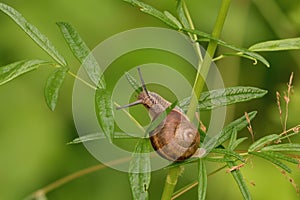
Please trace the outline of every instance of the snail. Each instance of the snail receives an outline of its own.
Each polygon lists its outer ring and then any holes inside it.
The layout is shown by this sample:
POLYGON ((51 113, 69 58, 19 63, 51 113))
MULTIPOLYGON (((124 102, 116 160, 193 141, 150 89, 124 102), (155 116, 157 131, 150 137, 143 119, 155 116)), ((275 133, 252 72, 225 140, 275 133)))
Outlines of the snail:
MULTIPOLYGON (((153 148, 160 156, 168 160, 176 162, 184 160, 193 156, 199 147, 200 141, 200 135, 196 127, 191 123, 186 115, 177 107, 173 108, 165 118, 154 130, 149 133, 149 137, 153 148)), ((142 86, 142 92, 140 92, 135 102, 122 106, 115 108, 117 109, 121 109, 129 107, 140 104, 144 105, 148 111, 152 121, 154 120, 172 104, 166 100, 159 95, 153 92, 148 91, 145 85, 140 68, 138 68, 139 75, 142 86)))

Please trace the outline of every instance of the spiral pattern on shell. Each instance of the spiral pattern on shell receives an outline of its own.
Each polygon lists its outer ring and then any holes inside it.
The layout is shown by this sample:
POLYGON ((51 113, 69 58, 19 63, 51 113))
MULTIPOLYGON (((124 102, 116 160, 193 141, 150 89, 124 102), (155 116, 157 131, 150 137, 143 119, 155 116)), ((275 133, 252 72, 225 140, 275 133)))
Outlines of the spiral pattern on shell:
MULTIPOLYGON (((180 110, 175 107, 159 125, 157 128, 150 133, 150 140, 153 147, 158 154, 164 158, 173 161, 182 161, 192 156, 196 152, 199 147, 200 141, 200 135, 197 129, 180 110)), ((172 104, 161 97, 161 96, 153 92, 145 93, 147 92, 141 92, 137 98, 142 101, 143 105, 147 108, 152 119, 153 120, 161 114, 165 109, 172 104)))
POLYGON ((150 133, 150 140, 153 147, 158 154, 164 158, 173 161, 182 161, 186 159, 191 157, 196 152, 199 147, 200 141, 200 136, 196 128, 191 123, 187 118, 187 117, 177 110, 175 109, 169 113, 165 119, 155 130, 150 133))

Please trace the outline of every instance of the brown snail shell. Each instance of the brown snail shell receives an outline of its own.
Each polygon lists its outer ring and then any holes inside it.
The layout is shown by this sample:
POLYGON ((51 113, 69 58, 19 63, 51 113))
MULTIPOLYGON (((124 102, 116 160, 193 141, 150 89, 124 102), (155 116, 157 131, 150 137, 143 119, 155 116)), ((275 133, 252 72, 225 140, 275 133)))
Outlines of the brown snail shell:
MULTIPOLYGON (((156 152, 161 156, 166 159, 172 161, 182 161, 193 156, 199 147, 200 141, 200 135, 197 129, 189 120, 186 115, 182 113, 179 109, 175 107, 157 127, 153 131, 149 133, 151 143, 156 152)), ((154 120, 172 104, 161 97, 161 96, 153 92, 148 92, 146 88, 143 80, 141 74, 140 69, 138 68, 142 84, 143 90, 138 96, 138 100, 130 104, 116 108, 119 109, 139 104, 143 104, 148 110, 152 121, 154 120)))

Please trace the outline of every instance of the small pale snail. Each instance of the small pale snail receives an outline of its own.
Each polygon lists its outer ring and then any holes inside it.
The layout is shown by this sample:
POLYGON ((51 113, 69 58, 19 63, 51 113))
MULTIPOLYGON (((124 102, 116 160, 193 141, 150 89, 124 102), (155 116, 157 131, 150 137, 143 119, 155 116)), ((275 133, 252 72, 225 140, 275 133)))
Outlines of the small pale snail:
MULTIPOLYGON (((177 162, 182 161, 193 156, 199 147, 200 139, 200 135, 197 129, 189 120, 186 115, 182 113, 180 109, 175 107, 166 117, 154 130, 149 133, 151 143, 154 149, 159 155, 168 160, 177 162)), ((143 79, 140 68, 138 70, 143 89, 140 93, 137 98, 138 100, 132 103, 116 108, 119 109, 130 107, 135 105, 142 104, 147 108, 152 121, 154 120, 172 104, 161 97, 161 96, 153 92, 148 92, 143 79)))

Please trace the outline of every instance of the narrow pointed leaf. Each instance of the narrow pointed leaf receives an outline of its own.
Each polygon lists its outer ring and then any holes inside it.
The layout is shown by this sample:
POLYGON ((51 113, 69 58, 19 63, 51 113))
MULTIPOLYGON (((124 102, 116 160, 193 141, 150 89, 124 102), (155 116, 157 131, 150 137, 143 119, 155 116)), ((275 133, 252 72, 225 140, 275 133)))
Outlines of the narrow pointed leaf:
POLYGON ((234 150, 233 146, 234 147, 233 145, 237 139, 237 133, 236 129, 233 129, 230 139, 228 147, 229 150, 233 151, 234 150))
POLYGON ((198 196, 198 200, 204 200, 206 199, 207 183, 207 175, 205 163, 203 159, 199 159, 198 168, 198 196))
MULTIPOLYGON (((259 54, 244 48, 237 47, 231 44, 226 43, 226 42, 219 39, 215 38, 209 34, 198 30, 189 29, 185 28, 181 29, 186 32, 187 32, 198 35, 200 37, 211 40, 215 41, 220 45, 230 49, 241 53, 251 57, 255 59, 256 60, 258 60, 264 64, 265 66, 270 67, 270 65, 266 59, 262 56, 259 54)), ((198 40, 201 42, 201 39, 198 40)))
POLYGON ((182 166, 193 163, 197 162, 199 159, 200 158, 195 157, 191 157, 181 162, 173 162, 169 165, 163 168, 166 169, 177 167, 182 166))
POLYGON ((140 93, 142 92, 142 88, 140 87, 138 83, 134 78, 135 77, 131 76, 128 72, 125 72, 125 75, 127 80, 131 86, 135 91, 138 95, 140 93))
POLYGON ((180 29, 184 28, 182 26, 182 25, 175 16, 173 16, 170 12, 166 11, 164 11, 165 16, 171 21, 175 24, 176 24, 176 26, 180 29))
POLYGON ((267 151, 263 153, 267 154, 271 154, 274 158, 279 159, 295 164, 300 164, 300 161, 287 155, 281 153, 275 152, 271 152, 273 151, 267 152, 267 151))
POLYGON ((63 66, 67 66, 65 59, 58 52, 47 37, 40 32, 37 28, 28 22, 27 21, 20 13, 13 8, 5 4, 1 3, 0 4, 0 10, 2 11, 12 19, 15 23, 19 25, 19 27, 23 29, 24 32, 28 34, 30 38, 34 41, 58 63, 63 66))
MULTIPOLYGON (((219 137, 217 138, 213 137, 208 140, 204 141, 201 148, 203 148, 209 152, 211 150, 216 147, 217 147, 229 139, 230 139, 232 134, 235 134, 235 131, 239 131, 246 127, 248 124, 248 122, 245 116, 244 114, 243 116, 236 120, 230 123, 230 124, 223 128, 223 129, 219 134, 215 135, 219 137)), ((256 116, 257 112, 258 111, 253 111, 249 113, 248 112, 249 118, 251 120, 256 116)))
POLYGON ((263 151, 283 151, 296 152, 300 152, 300 144, 297 144, 290 143, 286 144, 280 144, 267 146, 261 149, 263 151))
MULTIPOLYGON (((268 67, 270 66, 270 65, 266 59, 257 53, 251 51, 247 49, 234 46, 235 45, 228 44, 225 42, 219 39, 215 38, 209 34, 203 32, 198 30, 195 30, 188 28, 185 27, 180 30, 190 33, 198 35, 200 37, 216 41, 218 44, 228 48, 242 53, 253 58, 253 59, 261 61, 262 63, 268 67)), ((151 15, 159 19, 171 27, 177 30, 177 29, 181 27, 177 25, 174 21, 170 19, 165 15, 161 12, 149 5, 139 1, 135 0, 123 0, 126 2, 130 3, 135 6, 140 8, 141 11, 151 15)))
MULTIPOLYGON (((250 200, 252 199, 250 193, 246 184, 243 177, 241 172, 239 171, 241 170, 234 170, 232 171, 231 172, 231 173, 235 180, 242 194, 244 199, 246 200, 250 200)), ((238 165, 234 162, 227 162, 227 164, 229 168, 234 168, 232 167, 236 166, 238 165)))
POLYGON ((47 64, 51 64, 50 62, 39 60, 23 60, 21 61, 15 62, 5 66, 0 67, 0 85, 2 85, 8 82, 21 75, 36 69, 40 66, 43 65, 47 64))
POLYGON ((260 157, 271 162, 281 168, 289 173, 293 172, 292 171, 289 167, 277 159, 275 155, 269 152, 268 153, 262 152, 249 152, 249 154, 256 155, 254 156, 260 157))
POLYGON ((273 141, 277 140, 281 137, 280 136, 276 134, 271 134, 273 135, 264 136, 266 137, 261 138, 252 144, 248 149, 248 151, 256 151, 263 147, 264 145, 268 144, 273 141))
POLYGON ((146 13, 155 17, 162 21, 168 25, 173 28, 178 29, 177 25, 171 20, 162 12, 156 9, 148 4, 141 2, 137 0, 122 0, 133 5, 134 6, 139 7, 142 12, 146 13))
POLYGON ((141 139, 138 143, 133 154, 133 158, 131 162, 130 161, 129 174, 129 179, 131 187, 132 195, 134 200, 147 200, 149 197, 148 189, 150 184, 151 176, 151 171, 150 156, 149 151, 150 153, 150 145, 149 140, 145 139, 141 139))
MULTIPOLYGON (((234 129, 236 129, 236 131, 239 131, 246 127, 248 124, 248 122, 245 116, 243 114, 243 116, 236 120, 232 122, 223 129, 218 140, 217 145, 216 143, 215 147, 223 143, 230 138, 232 133, 234 133, 233 130, 234 129)), ((254 119, 257 113, 257 111, 253 111, 249 113, 248 114, 250 120, 254 119)))
MULTIPOLYGON (((266 90, 258 89, 260 88, 250 87, 239 86, 237 87, 231 87, 223 89, 218 89, 201 93, 200 99, 199 100, 198 109, 203 110, 210 110, 218 107, 225 106, 241 102, 249 101, 254 99, 263 97, 267 92, 266 90)), ((190 97, 189 97, 180 101, 179 106, 180 107, 184 110, 189 106, 190 102, 190 97)))
POLYGON ((222 163, 227 162, 231 162, 235 161, 235 159, 231 157, 228 157, 226 156, 222 158, 219 158, 209 157, 208 156, 204 158, 206 161, 213 162, 222 163))
POLYGON ((105 84, 104 79, 102 75, 101 69, 99 65, 87 46, 78 33, 74 28, 74 27, 67 23, 63 22, 58 22, 57 24, 61 31, 67 43, 74 55, 79 61, 83 66, 87 73, 89 77, 95 85, 100 87, 101 88, 105 88, 105 84))
MULTIPOLYGON (((97 133, 91 133, 84 136, 81 136, 77 138, 66 144, 77 144, 86 142, 91 141, 103 139, 107 138, 106 137, 104 133, 99 132, 97 133)), ((114 135, 114 139, 133 139, 136 137, 133 137, 129 134, 128 134, 121 132, 115 132, 114 135)))
POLYGON ((225 154, 223 155, 233 157, 243 162, 245 161, 244 158, 237 153, 231 150, 225 149, 218 149, 216 148, 211 151, 213 153, 225 154))
POLYGON ((114 125, 113 106, 110 92, 105 89, 97 88, 95 95, 95 105, 97 118, 102 130, 106 136, 109 141, 112 142, 114 135, 114 125))
POLYGON ((226 57, 235 56, 246 58, 253 61, 254 62, 253 65, 256 65, 257 63, 257 59, 256 59, 252 57, 247 55, 240 52, 236 52, 232 53, 226 53, 222 54, 217 57, 214 58, 213 61, 216 61, 226 57))
POLYGON ((50 75, 47 80, 44 90, 44 96, 48 107, 53 111, 55 108, 58 100, 59 92, 64 80, 67 73, 69 69, 68 67, 59 67, 52 73, 50 75))
POLYGON ((183 4, 182 0, 177 0, 176 11, 177 9, 177 14, 181 23, 183 24, 184 28, 190 28, 190 26, 187 18, 183 8, 183 4))
POLYGON ((239 145, 244 141, 248 139, 247 137, 242 137, 244 138, 240 138, 235 141, 232 145, 232 147, 231 145, 232 149, 236 149, 238 145, 239 145))
POLYGON ((300 48, 300 39, 299 37, 297 38, 291 38, 287 39, 275 40, 267 41, 255 44, 250 47, 249 46, 249 50, 254 51, 272 51, 291 50, 299 50, 300 48))

